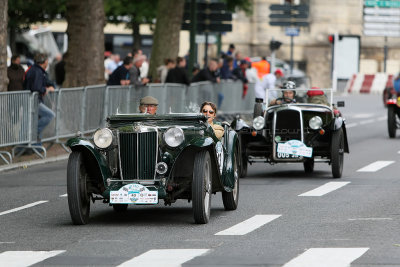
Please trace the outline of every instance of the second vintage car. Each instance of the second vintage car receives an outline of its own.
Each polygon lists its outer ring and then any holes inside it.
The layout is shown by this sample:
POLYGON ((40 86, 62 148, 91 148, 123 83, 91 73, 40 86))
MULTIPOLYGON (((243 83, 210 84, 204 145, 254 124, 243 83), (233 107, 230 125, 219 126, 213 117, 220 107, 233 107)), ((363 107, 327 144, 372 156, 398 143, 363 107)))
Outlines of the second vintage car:
POLYGON ((107 120, 107 127, 97 130, 91 138, 76 137, 69 140, 67 144, 72 150, 68 161, 67 178, 68 200, 71 217, 74 224, 85 224, 89 222, 90 205, 91 201, 99 200, 112 206, 115 211, 125 211, 129 204, 144 205, 156 205, 162 199, 165 205, 170 205, 179 199, 185 199, 192 202, 194 221, 203 224, 209 222, 211 203, 211 194, 222 191, 223 204, 226 210, 234 210, 238 207, 239 187, 238 171, 240 162, 239 143, 237 133, 228 126, 227 122, 222 124, 225 129, 225 133, 221 140, 216 137, 212 128, 203 114, 190 113, 153 115, 127 112, 121 113, 110 116, 107 120))
MULTIPOLYGON (((307 90, 308 103, 298 103, 296 98, 286 97, 284 91, 293 91, 294 96, 299 89, 294 89, 295 84, 291 82, 293 87, 276 91, 278 99, 274 100, 268 99, 268 93, 264 105, 264 110, 261 115, 254 118, 252 126, 248 126, 240 117, 233 121, 232 126, 237 130, 241 143, 242 158, 241 171, 241 177, 246 176, 248 163, 264 162, 272 164, 279 163, 302 163, 306 173, 313 172, 315 162, 330 163, 333 177, 339 179, 342 175, 344 154, 349 152, 345 123, 339 111, 328 102, 332 103, 332 90, 311 89, 307 90), (313 96, 317 101, 311 101, 313 96)), ((340 102, 338 106, 344 106, 344 102, 340 102)))

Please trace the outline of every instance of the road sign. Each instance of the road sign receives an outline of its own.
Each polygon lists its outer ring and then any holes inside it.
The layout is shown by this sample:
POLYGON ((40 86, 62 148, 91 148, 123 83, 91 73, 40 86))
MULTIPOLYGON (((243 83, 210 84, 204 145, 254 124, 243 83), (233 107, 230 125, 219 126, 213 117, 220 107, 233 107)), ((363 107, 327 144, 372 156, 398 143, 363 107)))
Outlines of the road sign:
MULTIPOLYGON (((226 12, 224 13, 212 13, 208 14, 204 13, 197 13, 197 20, 200 21, 207 20, 219 22, 224 21, 232 21, 232 13, 230 12, 226 12)), ((190 20, 190 14, 189 12, 185 12, 183 18, 184 21, 189 20, 190 20)))
POLYGON ((272 11, 288 11, 295 10, 301 12, 308 12, 309 8, 309 6, 307 5, 283 5, 273 4, 268 8, 272 11))
POLYGON ((285 28, 285 35, 288 36, 298 36, 299 34, 300 29, 295 27, 289 27, 285 28))
POLYGON ((307 27, 309 26, 309 22, 299 22, 283 21, 271 21, 268 23, 272 26, 288 26, 286 27, 294 26, 303 27, 307 27))
MULTIPOLYGON (((197 32, 225 32, 232 31, 232 26, 231 24, 213 23, 206 24, 204 23, 198 23, 197 26, 197 32)), ((183 23, 181 29, 184 30, 190 30, 190 23, 183 23)))
POLYGON ((369 7, 378 7, 395 8, 400 8, 400 1, 392 1, 388 0, 384 1, 376 0, 365 0, 364 2, 364 6, 369 7))
POLYGON ((309 5, 290 5, 286 4, 282 5, 273 4, 268 8, 272 11, 269 16, 270 20, 269 24, 272 26, 290 26, 305 27, 309 26, 308 20, 309 10, 309 5))

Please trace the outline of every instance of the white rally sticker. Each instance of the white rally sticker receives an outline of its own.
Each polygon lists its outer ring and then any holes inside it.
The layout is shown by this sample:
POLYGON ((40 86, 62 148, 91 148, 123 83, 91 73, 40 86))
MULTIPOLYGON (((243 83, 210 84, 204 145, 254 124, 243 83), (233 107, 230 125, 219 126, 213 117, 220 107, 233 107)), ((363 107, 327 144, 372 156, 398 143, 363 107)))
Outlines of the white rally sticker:
POLYGON ((218 161, 219 165, 219 170, 221 175, 222 174, 224 158, 223 147, 222 143, 220 141, 216 143, 216 148, 215 146, 218 161))
POLYGON ((158 191, 152 191, 148 190, 145 186, 138 184, 129 184, 122 187, 117 191, 110 191, 110 203, 113 204, 158 204, 158 191))
POLYGON ((308 157, 312 157, 312 149, 311 147, 307 147, 304 143, 298 140, 291 140, 284 143, 278 143, 277 152, 280 153, 291 154, 289 155, 308 157))

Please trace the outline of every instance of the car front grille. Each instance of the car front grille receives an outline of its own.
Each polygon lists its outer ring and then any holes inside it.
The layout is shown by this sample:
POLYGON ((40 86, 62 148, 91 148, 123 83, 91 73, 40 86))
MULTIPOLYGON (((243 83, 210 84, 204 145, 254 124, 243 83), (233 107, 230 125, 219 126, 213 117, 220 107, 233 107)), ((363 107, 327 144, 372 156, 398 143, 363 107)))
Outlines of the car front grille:
POLYGON ((275 136, 279 136, 281 137, 281 141, 286 141, 294 139, 303 141, 302 140, 301 136, 301 114, 299 111, 295 110, 280 110, 282 111, 277 111, 276 117, 275 132, 275 136))
POLYGON ((119 133, 119 142, 120 164, 122 180, 153 180, 155 177, 155 168, 157 157, 157 132, 134 133, 119 133))

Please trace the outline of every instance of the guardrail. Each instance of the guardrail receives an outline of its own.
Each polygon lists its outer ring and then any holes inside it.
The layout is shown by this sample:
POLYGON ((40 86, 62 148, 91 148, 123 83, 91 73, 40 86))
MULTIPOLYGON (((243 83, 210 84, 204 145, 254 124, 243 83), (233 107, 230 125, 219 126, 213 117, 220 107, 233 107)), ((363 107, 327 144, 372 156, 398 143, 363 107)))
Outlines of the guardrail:
MULTIPOLYGON (((55 119, 44 129, 41 142, 51 142, 61 144, 65 149, 62 139, 74 136, 79 132, 83 134, 88 134, 105 125, 105 119, 110 115, 117 112, 117 108, 123 103, 133 112, 138 112, 138 105, 128 106, 132 103, 139 103, 140 98, 149 95, 157 98, 159 102, 158 113, 181 112, 197 112, 201 103, 205 101, 211 101, 218 104, 218 113, 223 115, 241 113, 249 113, 253 112, 254 96, 254 84, 250 84, 246 96, 242 98, 243 90, 242 82, 224 81, 218 84, 207 82, 194 83, 189 86, 178 84, 151 84, 139 87, 127 86, 108 86, 102 85, 72 88, 63 88, 47 94, 44 98, 45 105, 52 109, 56 115, 55 119)), ((12 158, 21 154, 24 150, 29 148, 40 157, 46 158, 46 149, 40 144, 37 136, 38 114, 38 94, 27 91, 0 93, 0 142, 0 148, 14 146, 11 153, 0 149, 0 158, 8 164, 12 163, 12 158)))

